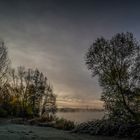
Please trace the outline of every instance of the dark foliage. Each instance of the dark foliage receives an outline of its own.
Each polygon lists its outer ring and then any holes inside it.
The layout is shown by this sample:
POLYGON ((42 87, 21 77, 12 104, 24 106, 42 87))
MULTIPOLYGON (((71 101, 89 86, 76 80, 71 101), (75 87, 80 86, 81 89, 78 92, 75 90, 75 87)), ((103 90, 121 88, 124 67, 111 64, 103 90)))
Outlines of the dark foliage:
POLYGON ((140 47, 135 38, 134 38, 132 33, 118 33, 109 40, 106 39, 102 37, 97 39, 91 46, 86 54, 86 59, 85 59, 87 67, 92 72, 92 76, 98 76, 100 85, 101 86, 103 90, 101 99, 104 101, 105 108, 107 109, 109 113, 109 117, 114 119, 115 120, 126 121, 126 122, 130 120, 139 122, 140 120, 140 47))
POLYGON ((93 135, 98 135, 111 136, 128 137, 140 138, 140 124, 139 124, 135 122, 130 122, 126 123, 117 121, 115 122, 112 120, 108 120, 108 119, 106 120, 102 119, 104 120, 89 121, 91 122, 82 123, 76 126, 74 130, 71 132, 80 133, 87 133, 93 135))
POLYGON ((9 63, 8 55, 7 53, 7 49, 5 46, 3 41, 1 42, 0 43, 0 116, 3 117, 10 116, 21 117, 25 118, 26 117, 30 118, 33 117, 41 116, 45 114, 54 114, 56 111, 56 97, 54 93, 53 94, 53 89, 50 85, 46 76, 41 72, 37 69, 33 70, 34 69, 25 69, 25 67, 21 66, 16 69, 18 70, 10 68, 9 63))

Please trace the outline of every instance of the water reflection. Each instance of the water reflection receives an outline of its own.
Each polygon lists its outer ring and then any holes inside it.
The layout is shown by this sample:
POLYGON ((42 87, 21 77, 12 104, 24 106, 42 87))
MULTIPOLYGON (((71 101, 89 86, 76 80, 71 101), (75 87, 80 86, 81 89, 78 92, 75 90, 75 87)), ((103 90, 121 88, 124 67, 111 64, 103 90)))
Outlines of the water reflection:
POLYGON ((89 111, 83 111, 81 112, 57 112, 57 116, 59 117, 63 117, 62 118, 77 122, 78 123, 79 123, 91 120, 100 119, 103 117, 105 112, 103 111, 97 111, 93 112, 89 111))

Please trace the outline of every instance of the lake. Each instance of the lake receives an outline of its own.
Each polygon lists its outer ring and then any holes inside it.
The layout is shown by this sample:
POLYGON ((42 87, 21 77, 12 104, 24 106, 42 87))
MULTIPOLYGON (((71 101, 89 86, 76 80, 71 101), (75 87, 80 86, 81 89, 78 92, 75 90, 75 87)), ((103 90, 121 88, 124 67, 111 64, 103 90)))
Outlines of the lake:
POLYGON ((94 111, 96 112, 90 111, 81 111, 83 112, 79 111, 81 112, 77 111, 79 112, 57 112, 57 116, 61 118, 63 118, 69 120, 74 121, 78 123, 79 123, 91 120, 100 119, 103 117, 105 112, 103 111, 94 111))

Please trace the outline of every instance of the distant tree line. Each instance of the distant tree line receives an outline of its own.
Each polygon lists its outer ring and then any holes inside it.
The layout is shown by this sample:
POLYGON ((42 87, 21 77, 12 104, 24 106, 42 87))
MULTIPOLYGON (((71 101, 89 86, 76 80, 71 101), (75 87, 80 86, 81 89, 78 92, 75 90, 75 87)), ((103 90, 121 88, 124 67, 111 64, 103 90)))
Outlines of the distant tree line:
POLYGON ((21 66, 20 66, 16 69, 11 68, 9 64, 10 61, 8 57, 8 52, 6 47, 3 41, 0 41, 0 116, 2 117, 6 116, 27 117, 32 117, 41 116, 44 114, 55 113, 56 109, 56 96, 53 92, 53 88, 52 87, 49 83, 47 77, 41 72, 37 69, 33 70, 34 69, 26 69, 25 67, 21 66))
POLYGON ((91 46, 86 54, 86 59, 85 57, 86 64, 89 70, 91 70, 92 76, 97 76, 99 79, 100 87, 101 85, 103 91, 102 94, 101 98, 104 103, 105 107, 108 111, 108 116, 110 119, 126 121, 140 121, 140 46, 134 37, 132 33, 118 33, 109 40, 104 38, 104 37, 97 38, 91 46))

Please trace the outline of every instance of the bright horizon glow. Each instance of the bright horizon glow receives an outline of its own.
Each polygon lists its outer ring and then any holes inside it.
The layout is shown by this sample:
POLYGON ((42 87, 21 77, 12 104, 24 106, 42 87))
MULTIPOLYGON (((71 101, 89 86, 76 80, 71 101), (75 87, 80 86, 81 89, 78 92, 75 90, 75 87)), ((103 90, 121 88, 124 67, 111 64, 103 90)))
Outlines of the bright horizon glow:
POLYGON ((58 108, 83 108, 88 109, 86 108, 97 109, 103 109, 103 102, 98 100, 85 100, 77 99, 73 98, 75 99, 57 99, 56 105, 57 103, 58 108))

